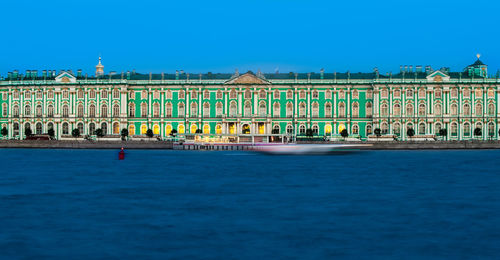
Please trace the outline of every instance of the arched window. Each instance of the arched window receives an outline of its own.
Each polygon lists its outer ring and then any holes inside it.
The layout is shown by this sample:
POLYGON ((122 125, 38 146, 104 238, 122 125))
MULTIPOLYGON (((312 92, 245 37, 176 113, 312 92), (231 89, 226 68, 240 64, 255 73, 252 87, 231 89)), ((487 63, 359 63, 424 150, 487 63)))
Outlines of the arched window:
POLYGON ((458 98, 458 89, 456 88, 452 88, 451 91, 451 98, 458 98))
POLYGON ((287 90, 286 98, 289 99, 293 99, 293 91, 291 90, 287 90))
POLYGON ((82 124, 81 122, 77 124, 77 128, 79 131, 80 135, 85 135, 84 128, 83 122, 82 124))
POLYGON ((495 124, 493 122, 489 122, 491 123, 488 123, 488 135, 490 136, 494 136, 496 132, 495 129, 495 124))
POLYGON ((289 101, 286 105, 286 117, 292 117, 293 115, 293 104, 290 102, 289 101))
POLYGON ((345 105, 342 101, 340 104, 339 102, 338 116, 340 117, 344 117, 346 116, 346 112, 345 105))
POLYGON ((203 95, 204 99, 210 99, 210 92, 208 90, 204 90, 204 91, 203 95))
POLYGON ((393 115, 396 116, 400 116, 401 112, 401 107, 399 103, 395 103, 397 104, 394 104, 393 109, 393 115))
POLYGON ((173 114, 172 103, 168 102, 167 102, 165 106, 165 117, 170 118, 171 118, 173 114))
POLYGON ((94 89, 91 89, 89 93, 89 98, 91 99, 95 99, 96 97, 96 93, 94 89))
POLYGON ((483 92, 481 88, 476 88, 475 91, 475 97, 478 98, 482 98, 483 92))
POLYGON ((325 117, 329 118, 330 117, 332 116, 332 106, 330 102, 327 102, 325 105, 325 117))
POLYGON ((384 103, 384 104, 381 105, 381 113, 380 111, 381 116, 388 116, 388 105, 384 103))
POLYGON ((306 94, 305 90, 300 90, 299 95, 299 99, 305 99, 306 98, 306 94))
POLYGON ((359 127, 356 123, 355 125, 353 125, 352 129, 352 133, 357 135, 358 133, 359 135, 359 127))
MULTIPOLYGON (((80 88, 77 92, 77 98, 79 99, 83 99, 84 97, 84 91, 81 89, 80 88)), ((82 127, 83 129, 83 126, 82 127)))
MULTIPOLYGON (((40 89, 36 91, 36 99, 43 99, 43 91, 40 89)), ((41 125, 40 126, 41 128, 41 125)))
POLYGON ((383 90, 382 88, 381 94, 381 98, 388 98, 388 90, 389 89, 385 88, 383 90))
POLYGON ((294 132, 293 126, 291 125, 287 125, 286 130, 288 135, 289 134, 293 134, 294 132))
POLYGON ((153 134, 155 135, 159 135, 160 133, 160 129, 159 125, 155 124, 154 126, 153 124, 153 134))
POLYGON ((366 110, 365 108, 366 113, 366 117, 372 117, 372 104, 371 102, 367 102, 365 106, 366 106, 366 110))
POLYGON ((316 102, 315 101, 312 105, 312 113, 311 111, 312 117, 318 118, 316 117, 319 117, 319 104, 316 102))
POLYGON ((274 99, 280 99, 280 91, 279 90, 275 90, 274 93, 274 99))
POLYGON ((173 127, 172 129, 172 125, 168 124, 167 124, 165 128, 165 135, 170 135, 172 131, 173 127))
POLYGON ((372 126, 369 124, 367 124, 366 129, 366 133, 367 135, 371 135, 372 133, 372 126))
POLYGON ((144 124, 142 125, 141 125, 140 129, 140 133, 141 135, 145 135, 146 134, 148 129, 146 125, 144 124))
POLYGON ((203 127, 203 134, 210 134, 210 128, 209 124, 205 124, 203 127))
POLYGON ((166 91, 165 96, 166 94, 166 99, 172 99, 172 92, 170 89, 166 91))
POLYGON ((91 135, 95 135, 95 123, 90 123, 89 126, 89 134, 91 135))
POLYGON ((77 117, 83 117, 84 113, 84 109, 83 104, 78 104, 77 109, 77 117))
POLYGON ((463 112, 464 116, 470 116, 471 114, 471 108, 469 104, 464 104, 463 107, 463 112))
POLYGON ((312 128, 313 135, 318 135, 319 131, 319 129, 318 125, 313 125, 312 128))
POLYGON ((325 99, 331 99, 332 97, 332 91, 329 89, 327 89, 325 93, 325 99))
POLYGON ((426 92, 424 88, 420 88, 418 92, 419 98, 421 98, 421 99, 426 97, 426 92))
POLYGON ((394 123, 393 126, 393 133, 398 136, 400 135, 401 131, 401 125, 398 123, 394 123))
POLYGON ((47 116, 49 117, 53 117, 54 115, 54 106, 52 105, 48 105, 47 110, 47 116))
POLYGON ((135 125, 131 124, 130 126, 129 124, 129 134, 130 136, 134 136, 135 134, 135 125))
POLYGON ((216 117, 222 117, 223 111, 223 104, 220 102, 219 101, 216 105, 216 117))
POLYGON ((65 104, 65 105, 62 106, 62 117, 66 117, 65 118, 69 117, 69 106, 65 104))
POLYGON ((279 124, 275 124, 273 127, 272 135, 273 134, 279 134, 280 132, 280 128, 279 124))
POLYGON ((237 97, 237 93, 235 89, 231 89, 229 93, 229 98, 232 99, 236 99, 237 97))
POLYGON ((470 98, 470 90, 468 88, 464 88, 466 89, 463 89, 463 97, 466 98, 470 98))
POLYGON ((491 104, 488 104, 488 114, 490 115, 494 115, 495 113, 495 105, 493 103, 489 103, 491 104))
POLYGON ((178 117, 184 117, 185 115, 185 109, 184 102, 183 104, 182 102, 178 104, 178 108, 177 111, 178 117))
POLYGON ((411 89, 407 89, 406 92, 406 96, 409 98, 413 98, 413 90, 411 89))
POLYGON ((401 96, 401 90, 399 89, 395 89, 394 92, 393 96, 395 97, 393 98, 400 98, 401 96))
POLYGON ((130 103, 129 106, 129 117, 135 117, 135 105, 134 103, 130 103))
POLYGON ((306 106, 304 102, 301 102, 299 105, 299 117, 306 117, 306 106))
POLYGON ((419 104, 419 108, 418 113, 419 116, 425 116, 426 114, 426 108, 425 104, 419 104))
POLYGON ((69 126, 67 122, 64 122, 62 125, 62 134, 64 135, 68 135, 69 133, 69 126))
POLYGON ((279 102, 275 102, 273 108, 273 116, 276 117, 280 117, 280 104, 279 102))
POLYGON ((190 115, 192 117, 197 117, 198 113, 198 108, 197 110, 198 106, 197 103, 193 102, 192 104, 191 102, 191 106, 190 115))
POLYGON ((425 135, 425 123, 420 123, 418 129, 419 136, 420 135, 425 135))
POLYGON ((481 116, 483 114, 482 111, 482 105, 481 103, 477 103, 475 107, 475 115, 477 116, 481 116))
POLYGON ((143 117, 143 118, 148 116, 148 108, 147 103, 143 102, 142 104, 141 102, 141 117, 143 117))
POLYGON ((92 104, 89 106, 89 117, 95 117, 96 111, 95 106, 96 105, 92 104))
POLYGON ((438 88, 434 90, 434 94, 436 99, 440 99, 442 96, 442 92, 440 88, 438 88))
POLYGON ((141 93, 141 99, 148 99, 148 94, 147 90, 142 90, 141 93))
POLYGON ((252 95, 251 90, 247 89, 246 88, 244 96, 246 100, 247 99, 250 99, 252 95))
POLYGON ((471 132, 471 128, 469 123, 465 123, 464 126, 463 130, 464 132, 464 136, 470 136, 471 132))
POLYGON ((458 127, 457 123, 453 122, 451 125, 451 135, 453 136, 457 136, 458 132, 458 127))
MULTIPOLYGON (((101 99, 106 99, 108 98, 108 94, 107 90, 103 89, 101 92, 101 99)), ((132 91, 130 91, 129 98, 133 99, 134 97, 134 92, 132 91)))
POLYGON ((192 124, 190 128, 190 132, 191 134, 195 134, 197 129, 198 129, 196 125, 197 124, 192 124))
POLYGON ((102 122, 101 125, 101 127, 103 135, 107 135, 108 133, 107 123, 106 122, 102 122))
POLYGON ((339 99, 345 99, 345 92, 342 88, 339 92, 339 99))
POLYGON ((267 107, 265 102, 263 101, 261 101, 259 105, 259 116, 264 117, 267 115, 267 107))
POLYGON ((266 99, 266 95, 267 97, 266 92, 264 89, 263 90, 262 88, 259 92, 259 98, 262 99, 266 99))
POLYGON ((24 114, 26 116, 30 116, 31 114, 31 107, 30 105, 26 105, 24 111, 25 109, 24 114))
POLYGON ((217 124, 216 127, 216 134, 222 134, 222 126, 219 124, 217 124))
POLYGON ((106 104, 102 104, 101 107, 101 117, 105 117, 103 118, 107 117, 108 112, 107 114, 108 109, 106 104))
POLYGON ((452 115, 456 116, 458 113, 458 107, 456 103, 452 103, 454 104, 451 104, 450 110, 451 114, 452 115))
POLYGON ((406 115, 408 116, 412 116, 414 112, 413 104, 409 103, 406 106, 406 115))
POLYGON ((48 93, 48 99, 54 99, 54 91, 53 90, 49 90, 48 93))
POLYGON ((381 134, 388 134, 389 131, 388 124, 385 122, 384 121, 381 125, 381 134))
MULTIPOLYGON (((18 105, 14 105, 13 108, 12 112, 14 117, 19 117, 19 107, 18 105)), ((4 104, 6 104, 5 102, 4 104)))
POLYGON ((359 94, 358 90, 354 89, 356 90, 353 90, 352 94, 352 98, 355 99, 359 99, 359 94))
POLYGON ((332 130, 332 126, 330 124, 326 124, 325 127, 325 133, 326 135, 330 135, 332 130))
POLYGON ((184 90, 180 90, 178 94, 178 98, 180 99, 184 99, 185 97, 185 91, 184 90))
POLYGON ((159 99, 160 97, 160 92, 159 91, 155 89, 153 92, 153 99, 159 99))
POLYGON ((118 122, 114 122, 116 123, 113 123, 113 134, 120 134, 120 126, 118 122))
POLYGON ((206 101, 203 105, 203 117, 210 117, 210 104, 207 102, 206 101))
POLYGON ((36 108, 36 116, 38 117, 42 117, 42 107, 41 105, 37 105, 36 108))
MULTIPOLYGON (((118 104, 114 104, 113 107, 113 117, 119 117, 120 115, 120 109, 118 104)), ((158 107, 158 114, 159 112, 159 105, 158 107)))
POLYGON ((222 99, 223 97, 223 92, 221 90, 217 90, 216 94, 216 98, 218 99, 222 99))
POLYGON ((42 133, 42 123, 38 122, 35 127, 36 128, 36 132, 34 132, 38 135, 41 135, 42 133))
POLYGON ((440 116, 442 113, 442 107, 440 103, 436 103, 434 106, 434 113, 436 116, 440 116))
POLYGON ((354 118, 358 118, 359 116, 359 106, 357 102, 354 102, 352 105, 352 115, 354 118))
POLYGON ((304 135, 306 131, 306 129, 305 124, 304 126, 303 124, 299 126, 299 133, 302 135, 304 135))
POLYGON ((113 98, 116 99, 120 98, 120 93, 118 89, 113 89, 113 98))
POLYGON ((159 118, 160 116, 160 107, 159 103, 155 102, 153 105, 153 117, 155 118, 159 118))
POLYGON ((231 101, 230 103, 229 110, 229 117, 236 117, 237 115, 237 105, 235 101, 231 101))
POLYGON ((17 90, 16 89, 13 93, 13 99, 19 99, 19 91, 17 90))
POLYGON ((495 96, 495 94, 494 89, 490 89, 492 88, 488 89, 487 96, 489 98, 494 98, 495 96))
POLYGON ((313 90, 312 93, 312 98, 314 99, 318 99, 319 98, 319 94, 317 90, 313 90))

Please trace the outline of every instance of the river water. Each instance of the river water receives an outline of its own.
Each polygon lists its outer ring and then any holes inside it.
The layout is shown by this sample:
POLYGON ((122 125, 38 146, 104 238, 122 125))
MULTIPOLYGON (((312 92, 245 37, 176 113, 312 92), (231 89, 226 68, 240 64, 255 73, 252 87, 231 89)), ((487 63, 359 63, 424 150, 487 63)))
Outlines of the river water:
POLYGON ((391 258, 396 259, 467 259, 471 258, 494 259, 500 258, 500 150, 427 151, 374 151, 342 156, 269 156, 239 151, 213 151, 129 150, 124 161, 117 160, 117 150, 61 150, 5 149, 0 151, 0 258, 5 259, 355 259, 391 258))

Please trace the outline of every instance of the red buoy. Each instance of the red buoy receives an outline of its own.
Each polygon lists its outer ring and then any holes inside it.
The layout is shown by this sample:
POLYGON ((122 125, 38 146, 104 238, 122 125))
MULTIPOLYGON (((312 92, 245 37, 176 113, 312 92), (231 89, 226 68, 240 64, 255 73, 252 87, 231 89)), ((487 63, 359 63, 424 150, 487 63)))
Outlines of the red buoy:
POLYGON ((118 159, 120 160, 124 160, 125 156, 124 148, 122 147, 119 153, 118 154, 118 159))

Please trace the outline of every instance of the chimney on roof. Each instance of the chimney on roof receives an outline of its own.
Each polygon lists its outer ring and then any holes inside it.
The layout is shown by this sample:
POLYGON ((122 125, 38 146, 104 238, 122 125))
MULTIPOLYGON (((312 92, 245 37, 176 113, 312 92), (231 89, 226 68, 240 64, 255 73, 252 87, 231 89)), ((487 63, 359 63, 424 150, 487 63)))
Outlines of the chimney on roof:
POLYGON ((431 74, 432 73, 432 69, 430 65, 426 65, 428 66, 425 66, 425 70, 426 74, 431 74))

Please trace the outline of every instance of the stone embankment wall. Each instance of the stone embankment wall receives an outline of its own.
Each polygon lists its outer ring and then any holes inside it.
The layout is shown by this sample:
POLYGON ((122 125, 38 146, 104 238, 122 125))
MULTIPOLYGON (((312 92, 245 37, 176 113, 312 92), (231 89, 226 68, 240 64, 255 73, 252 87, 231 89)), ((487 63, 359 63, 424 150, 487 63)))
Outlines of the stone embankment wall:
POLYGON ((63 141, 57 140, 43 141, 39 140, 35 141, 20 140, 7 140, 9 141, 2 140, 0 143, 0 148, 29 148, 52 149, 120 149, 122 146, 126 149, 172 149, 174 143, 163 141, 91 141, 83 140, 63 141))
MULTIPOLYGON (((127 149, 166 149, 189 150, 248 150, 249 146, 244 144, 212 145, 185 145, 183 146, 175 145, 171 142, 163 141, 86 141, 80 140, 66 141, 54 140, 50 141, 4 140, 0 140, 0 148, 28 148, 51 149, 119 149, 123 147, 127 149)), ((364 146, 359 148, 365 150, 415 150, 438 149, 500 149, 500 141, 416 141, 412 142, 406 141, 402 142, 392 141, 381 141, 379 142, 328 142, 328 144, 371 144, 371 146, 364 146)), ((325 144, 325 142, 299 142, 303 144, 309 143, 325 144)))

